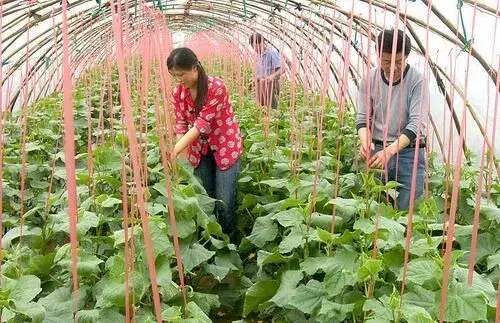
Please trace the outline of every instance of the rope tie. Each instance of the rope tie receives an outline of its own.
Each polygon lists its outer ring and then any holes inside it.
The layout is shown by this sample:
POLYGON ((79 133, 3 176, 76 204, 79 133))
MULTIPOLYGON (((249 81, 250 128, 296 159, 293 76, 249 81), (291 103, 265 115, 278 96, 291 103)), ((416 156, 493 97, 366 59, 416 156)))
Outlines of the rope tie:
POLYGON ((457 4, 457 8, 459 11, 459 16, 463 34, 465 39, 464 44, 464 45, 461 50, 463 52, 468 51, 472 43, 473 39, 471 38, 469 39, 467 35, 467 30, 465 26, 462 9, 463 5, 463 0, 458 0, 457 4))

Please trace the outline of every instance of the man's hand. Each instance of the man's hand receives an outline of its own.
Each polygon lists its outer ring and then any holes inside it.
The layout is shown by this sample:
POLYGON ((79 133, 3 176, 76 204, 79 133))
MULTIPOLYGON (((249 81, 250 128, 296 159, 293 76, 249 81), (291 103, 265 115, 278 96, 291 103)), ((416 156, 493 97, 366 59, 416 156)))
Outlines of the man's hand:
POLYGON ((373 168, 384 169, 392 156, 395 154, 392 148, 393 147, 386 147, 386 148, 376 153, 373 157, 369 158, 369 167, 373 168))
POLYGON ((268 83, 269 83, 273 82, 275 78, 273 77, 275 76, 271 75, 269 76, 268 76, 264 78, 261 79, 261 82, 268 83))
POLYGON ((368 143, 365 141, 364 140, 361 144, 360 153, 361 157, 367 161, 369 161, 371 153, 371 151, 375 149, 374 143, 370 142, 368 143))
POLYGON ((361 143, 360 154, 364 160, 365 159, 368 163, 370 158, 371 152, 374 148, 374 145, 368 135, 367 129, 365 128, 361 128, 358 130, 358 134, 361 143))

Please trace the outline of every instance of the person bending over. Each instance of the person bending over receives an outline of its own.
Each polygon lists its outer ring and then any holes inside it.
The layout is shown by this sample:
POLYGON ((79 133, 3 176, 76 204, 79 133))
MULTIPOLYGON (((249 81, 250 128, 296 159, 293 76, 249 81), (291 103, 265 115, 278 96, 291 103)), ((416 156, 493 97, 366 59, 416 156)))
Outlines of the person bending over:
POLYGON ((173 99, 175 114, 175 122, 174 131, 178 140, 174 149, 174 155, 179 157, 183 152, 194 168, 194 175, 199 177, 209 196, 217 200, 215 213, 224 233, 228 234, 233 241, 236 224, 236 193, 237 179, 240 169, 240 158, 243 146, 239 124, 235 118, 226 85, 221 79, 207 75, 203 67, 194 52, 188 48, 177 48, 172 51, 167 60, 167 66, 170 74, 179 80, 179 84, 173 90, 173 99))

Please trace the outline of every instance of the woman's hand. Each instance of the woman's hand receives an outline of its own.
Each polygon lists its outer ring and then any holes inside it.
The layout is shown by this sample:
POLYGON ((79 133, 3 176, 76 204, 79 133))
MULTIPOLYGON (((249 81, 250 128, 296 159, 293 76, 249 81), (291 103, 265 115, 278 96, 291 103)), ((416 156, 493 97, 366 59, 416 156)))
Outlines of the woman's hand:
POLYGON ((178 140, 176 144, 172 153, 175 159, 178 156, 186 156, 185 158, 187 159, 187 155, 188 147, 199 137, 200 133, 200 132, 196 127, 192 127, 186 134, 180 136, 180 139, 178 135, 178 140))
POLYGON ((188 149, 184 149, 183 151, 177 154, 174 153, 174 158, 182 160, 187 160, 188 158, 188 149))

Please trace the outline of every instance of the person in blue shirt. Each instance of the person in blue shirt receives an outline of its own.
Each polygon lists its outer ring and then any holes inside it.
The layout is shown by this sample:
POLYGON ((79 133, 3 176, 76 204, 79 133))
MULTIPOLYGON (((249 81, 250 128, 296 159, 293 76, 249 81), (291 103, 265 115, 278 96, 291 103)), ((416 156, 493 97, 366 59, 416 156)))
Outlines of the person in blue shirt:
POLYGON ((252 80, 251 87, 255 86, 257 94, 258 102, 261 106, 269 107, 276 109, 278 105, 277 97, 279 94, 279 78, 283 72, 280 55, 274 48, 267 46, 266 41, 262 35, 257 33, 251 35, 249 40, 250 44, 258 55, 256 70, 257 74, 256 85, 252 80))

